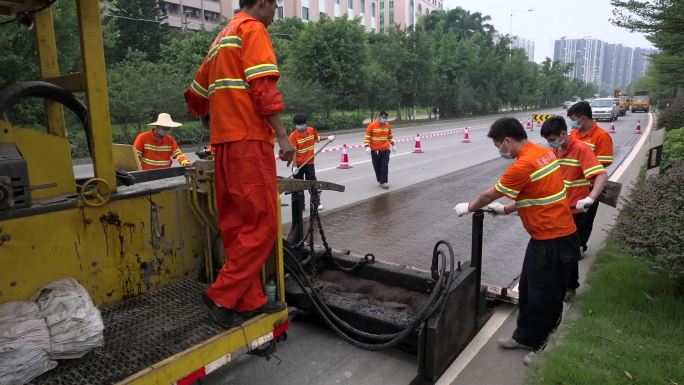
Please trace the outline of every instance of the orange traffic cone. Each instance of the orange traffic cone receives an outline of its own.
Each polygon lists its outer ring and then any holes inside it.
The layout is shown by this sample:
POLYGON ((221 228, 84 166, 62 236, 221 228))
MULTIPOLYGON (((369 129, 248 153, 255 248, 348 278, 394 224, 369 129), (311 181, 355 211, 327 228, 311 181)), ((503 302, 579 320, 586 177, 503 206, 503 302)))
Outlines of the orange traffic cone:
POLYGON ((466 126, 464 130, 464 136, 462 142, 463 143, 471 143, 469 135, 469 128, 466 126))
POLYGON ((610 134, 614 134, 616 133, 615 128, 615 122, 611 122, 611 124, 609 132, 610 134))
POLYGON ((413 153, 423 153, 423 152, 421 144, 420 134, 418 133, 416 136, 415 140, 415 144, 414 148, 413 153))
POLYGON ((532 130, 533 126, 532 128, 532 124, 531 119, 528 118, 527 123, 527 129, 532 130))
POLYGON ((641 125, 640 120, 638 120, 635 128, 634 134, 642 134, 641 129, 641 125))
POLYGON ((343 143, 342 150, 341 164, 336 168, 341 169, 347 169, 352 168, 349 163, 348 149, 345 143, 344 145, 343 143))

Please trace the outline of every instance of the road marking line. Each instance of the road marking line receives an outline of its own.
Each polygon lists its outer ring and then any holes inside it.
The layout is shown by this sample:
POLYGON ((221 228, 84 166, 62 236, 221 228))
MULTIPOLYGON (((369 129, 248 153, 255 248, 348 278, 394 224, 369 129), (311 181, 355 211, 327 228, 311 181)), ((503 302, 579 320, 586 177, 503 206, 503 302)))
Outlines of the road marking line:
POLYGON ((653 113, 649 113, 649 123, 645 131, 641 134, 642 136, 633 148, 629 155, 624 159, 618 168, 614 171, 609 180, 614 181, 618 181, 626 171, 629 167, 640 151, 643 146, 645 142, 648 138, 652 128, 654 120, 653 117, 653 113))
POLYGON ((516 306, 510 305, 503 309, 497 308, 495 312, 484 326, 480 330, 463 351, 442 375, 435 384, 437 385, 447 385, 451 384, 491 338, 495 334, 516 308, 516 306))

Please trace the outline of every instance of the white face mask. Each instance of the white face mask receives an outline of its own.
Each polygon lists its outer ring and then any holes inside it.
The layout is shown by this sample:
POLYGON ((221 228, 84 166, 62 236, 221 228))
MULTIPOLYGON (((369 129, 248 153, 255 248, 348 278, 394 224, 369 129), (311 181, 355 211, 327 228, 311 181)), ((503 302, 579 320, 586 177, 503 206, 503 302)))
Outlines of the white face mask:
POLYGON ((164 137, 170 134, 171 130, 170 129, 158 128, 157 129, 157 133, 160 137, 164 137))
POLYGON ((500 147, 499 145, 499 152, 500 156, 504 159, 513 159, 513 157, 510 151, 510 143, 508 147, 508 152, 504 152, 502 149, 506 139, 508 139, 509 138, 505 138, 501 145, 500 147))

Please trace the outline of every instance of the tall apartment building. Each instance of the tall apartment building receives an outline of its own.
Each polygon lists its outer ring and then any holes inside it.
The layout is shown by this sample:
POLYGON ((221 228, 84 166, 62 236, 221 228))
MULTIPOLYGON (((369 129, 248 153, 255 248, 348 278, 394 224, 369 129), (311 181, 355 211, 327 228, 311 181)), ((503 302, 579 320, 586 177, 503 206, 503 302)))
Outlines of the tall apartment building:
POLYGON ((233 13, 230 0, 164 0, 161 2, 162 8, 166 14, 165 24, 185 30, 201 30, 199 29, 212 30, 218 28, 221 22, 232 17, 233 13))
POLYGON ((529 61, 534 61, 535 49, 535 45, 534 41, 516 36, 514 36, 512 44, 514 48, 524 49, 529 61))
POLYGON ((332 19, 346 15, 350 18, 359 18, 362 25, 370 32, 388 32, 394 25, 403 28, 414 25, 417 21, 419 16, 443 9, 443 0, 278 0, 278 10, 276 15, 277 19, 296 17, 306 21, 318 21, 323 14, 332 19))
POLYGON ((599 85, 602 91, 609 93, 614 89, 624 89, 632 82, 644 76, 649 64, 649 55, 655 52, 655 50, 626 47, 621 44, 611 44, 595 39, 588 38, 580 39, 568 39, 564 37, 555 41, 554 50, 554 60, 560 60, 566 63, 575 63, 573 71, 568 75, 572 78, 599 85))

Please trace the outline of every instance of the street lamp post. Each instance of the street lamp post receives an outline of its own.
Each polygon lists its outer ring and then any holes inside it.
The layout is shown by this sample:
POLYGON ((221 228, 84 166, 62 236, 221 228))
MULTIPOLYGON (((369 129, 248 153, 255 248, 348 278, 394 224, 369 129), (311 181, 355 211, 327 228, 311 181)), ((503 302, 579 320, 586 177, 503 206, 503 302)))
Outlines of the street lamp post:
MULTIPOLYGON (((514 40, 513 31, 513 21, 514 11, 515 10, 511 9, 510 14, 510 28, 509 32, 510 44, 510 55, 512 58, 512 53, 514 40)), ((533 9, 528 9, 524 12, 532 12, 535 10, 533 9)))

